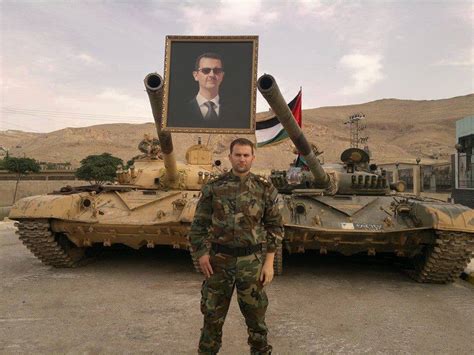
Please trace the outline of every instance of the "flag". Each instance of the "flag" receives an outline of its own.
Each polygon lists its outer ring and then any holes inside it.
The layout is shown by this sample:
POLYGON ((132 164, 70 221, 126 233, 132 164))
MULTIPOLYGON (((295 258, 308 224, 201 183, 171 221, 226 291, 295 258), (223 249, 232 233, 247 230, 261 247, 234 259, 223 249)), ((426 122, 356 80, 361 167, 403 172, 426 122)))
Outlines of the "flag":
MULTIPOLYGON (((256 134, 257 147, 260 147, 280 142, 287 138, 288 138, 288 133, 281 124, 276 116, 274 116, 264 121, 256 122, 256 129, 255 136, 256 134)), ((302 94, 301 88, 297 95, 288 105, 295 119, 300 127, 302 126, 302 112, 301 108, 302 94)))

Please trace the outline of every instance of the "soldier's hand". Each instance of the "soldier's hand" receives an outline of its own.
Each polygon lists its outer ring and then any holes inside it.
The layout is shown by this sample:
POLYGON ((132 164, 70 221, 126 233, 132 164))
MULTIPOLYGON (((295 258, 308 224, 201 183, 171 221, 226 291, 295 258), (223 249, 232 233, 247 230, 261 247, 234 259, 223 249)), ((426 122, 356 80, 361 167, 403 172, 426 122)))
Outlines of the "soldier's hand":
POLYGON ((213 274, 213 270, 210 261, 210 256, 208 255, 204 255, 199 258, 199 263, 200 267, 206 278, 208 278, 213 274))
POLYGON ((272 259, 270 263, 269 260, 266 260, 262 268, 261 274, 260 277, 260 281, 262 282, 263 286, 270 284, 273 279, 274 275, 274 272, 273 261, 272 259))

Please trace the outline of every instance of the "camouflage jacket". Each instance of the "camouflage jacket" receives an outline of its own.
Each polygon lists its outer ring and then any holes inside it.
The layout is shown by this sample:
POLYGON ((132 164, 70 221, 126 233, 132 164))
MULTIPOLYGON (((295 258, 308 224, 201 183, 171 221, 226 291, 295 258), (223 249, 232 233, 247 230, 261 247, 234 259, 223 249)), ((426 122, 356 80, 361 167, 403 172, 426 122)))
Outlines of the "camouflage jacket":
POLYGON ((138 148, 143 153, 147 154, 158 153, 156 152, 161 151, 160 143, 158 139, 154 138, 151 140, 144 139, 139 143, 138 148))
POLYGON ((277 191, 273 185, 263 178, 251 173, 242 179, 231 172, 227 172, 212 180, 202 187, 202 195, 197 206, 189 237, 194 254, 197 258, 209 253, 211 241, 217 243, 231 247, 241 247, 267 242, 267 252, 275 252, 276 248, 281 245, 283 234, 282 218, 278 206, 277 197, 277 191))

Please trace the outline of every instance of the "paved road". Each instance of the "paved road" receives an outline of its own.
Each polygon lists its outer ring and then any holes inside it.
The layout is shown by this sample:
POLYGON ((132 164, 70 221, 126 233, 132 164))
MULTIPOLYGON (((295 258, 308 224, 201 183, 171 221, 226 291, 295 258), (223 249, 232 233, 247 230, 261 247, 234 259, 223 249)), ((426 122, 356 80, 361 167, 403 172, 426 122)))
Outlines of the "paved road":
MULTIPOLYGON (((55 269, 44 266, 23 247, 12 231, 4 226, 0 231, 0 273, 1 279, 0 300, 0 353, 30 352, 39 353, 119 353, 127 352, 194 353, 202 320, 199 308, 201 277, 193 272, 186 253, 170 250, 156 250, 139 253, 130 251, 111 251, 104 254, 94 263, 79 269, 55 269)), ((270 339, 277 353, 449 353, 463 354, 474 353, 474 286, 461 280, 449 285, 422 285, 409 280, 390 260, 325 257, 309 254, 287 258, 285 275, 276 279, 268 290, 271 302, 267 318, 270 329, 270 339)), ((223 354, 246 353, 247 349, 244 323, 234 298, 224 329, 223 354)))

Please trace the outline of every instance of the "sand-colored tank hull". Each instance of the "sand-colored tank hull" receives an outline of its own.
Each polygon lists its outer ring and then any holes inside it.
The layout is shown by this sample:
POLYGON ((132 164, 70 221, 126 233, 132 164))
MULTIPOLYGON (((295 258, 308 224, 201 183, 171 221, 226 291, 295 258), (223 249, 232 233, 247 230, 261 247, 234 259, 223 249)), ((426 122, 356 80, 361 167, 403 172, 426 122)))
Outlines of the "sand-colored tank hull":
POLYGON ((132 190, 130 191, 108 191, 97 194, 88 192, 66 195, 52 195, 28 197, 17 202, 11 209, 10 218, 20 222, 24 220, 47 220, 52 233, 64 233, 76 247, 88 247, 98 243, 107 246, 119 243, 137 249, 143 246, 167 245, 187 249, 186 236, 196 208, 198 191, 170 191, 132 190))
POLYGON ((300 253, 310 250, 316 250, 323 254, 330 252, 337 252, 346 255, 362 254, 371 255, 390 253, 400 257, 413 259, 415 268, 409 273, 416 281, 443 283, 451 281, 460 274, 469 262, 474 251, 474 210, 461 205, 450 204, 438 201, 413 197, 409 198, 401 196, 339 196, 306 196, 285 196, 283 209, 285 224, 285 248, 291 253, 300 253))

